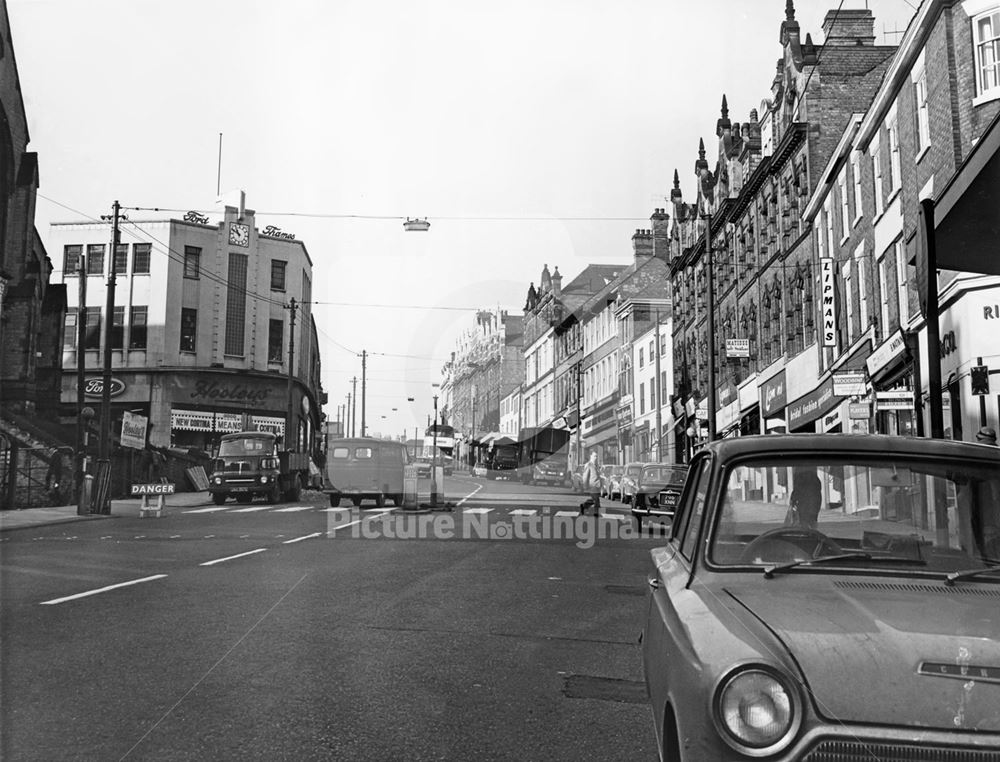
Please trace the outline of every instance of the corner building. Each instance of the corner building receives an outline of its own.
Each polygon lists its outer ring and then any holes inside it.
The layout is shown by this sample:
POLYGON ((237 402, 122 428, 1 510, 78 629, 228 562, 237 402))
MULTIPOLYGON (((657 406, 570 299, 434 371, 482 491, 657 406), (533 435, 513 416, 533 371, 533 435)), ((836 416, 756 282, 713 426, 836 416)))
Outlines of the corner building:
POLYGON ((273 431, 301 449, 316 453, 325 396, 321 389, 317 333, 311 313, 312 262, 303 242, 271 225, 258 231, 253 210, 228 205, 218 222, 191 211, 182 219, 123 222, 118 250, 108 257, 109 225, 86 223, 52 224, 49 243, 59 260, 55 277, 67 285, 68 301, 63 351, 62 413, 69 420, 77 416, 77 321, 85 323, 85 393, 89 406, 100 407, 104 321, 112 320, 112 432, 117 439, 125 410, 148 415, 150 444, 212 450, 222 434, 247 429, 273 431), (107 283, 111 267, 116 273, 113 315, 106 314, 107 283), (288 380, 289 346, 292 341, 291 300, 295 299, 293 372, 290 391, 288 380), (284 435, 288 416, 293 426, 289 437, 284 435))

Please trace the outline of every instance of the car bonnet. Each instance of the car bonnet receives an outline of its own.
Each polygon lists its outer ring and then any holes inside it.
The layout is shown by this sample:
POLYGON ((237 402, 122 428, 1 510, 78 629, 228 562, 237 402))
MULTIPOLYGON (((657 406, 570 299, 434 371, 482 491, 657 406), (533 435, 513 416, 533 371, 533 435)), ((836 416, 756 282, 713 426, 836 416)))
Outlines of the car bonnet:
POLYGON ((801 668, 817 711, 830 720, 957 730, 961 729, 1000 732, 1000 585, 972 583, 950 587, 938 580, 902 581, 840 576, 829 578, 803 572, 769 580, 765 589, 759 585, 727 586, 725 591, 781 639, 801 668))

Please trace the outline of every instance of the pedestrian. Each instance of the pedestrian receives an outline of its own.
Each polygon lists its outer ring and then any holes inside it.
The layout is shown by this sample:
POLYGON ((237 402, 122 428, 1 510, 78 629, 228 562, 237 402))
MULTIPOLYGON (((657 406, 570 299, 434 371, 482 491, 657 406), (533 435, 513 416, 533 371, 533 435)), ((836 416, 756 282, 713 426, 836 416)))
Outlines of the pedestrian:
POLYGON ((595 510, 595 516, 599 518, 601 506, 600 498, 602 479, 598 462, 597 451, 591 451, 590 458, 584 467, 582 480, 584 492, 589 493, 590 497, 580 505, 580 514, 584 515, 588 507, 593 506, 595 510))
POLYGON ((985 426, 980 428, 976 435, 977 442, 996 446, 998 442, 996 431, 991 427, 985 426))

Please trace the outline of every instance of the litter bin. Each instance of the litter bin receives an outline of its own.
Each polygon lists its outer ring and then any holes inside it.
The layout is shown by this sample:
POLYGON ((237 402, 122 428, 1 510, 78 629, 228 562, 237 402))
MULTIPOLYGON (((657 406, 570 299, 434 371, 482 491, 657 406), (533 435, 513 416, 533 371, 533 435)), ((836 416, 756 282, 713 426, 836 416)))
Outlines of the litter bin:
POLYGON ((82 479, 77 513, 80 515, 86 515, 91 513, 91 505, 93 497, 93 492, 94 476, 89 474, 85 474, 82 479))
POLYGON ((403 509, 416 509, 418 506, 418 466, 414 464, 408 464, 404 466, 403 493, 403 509))

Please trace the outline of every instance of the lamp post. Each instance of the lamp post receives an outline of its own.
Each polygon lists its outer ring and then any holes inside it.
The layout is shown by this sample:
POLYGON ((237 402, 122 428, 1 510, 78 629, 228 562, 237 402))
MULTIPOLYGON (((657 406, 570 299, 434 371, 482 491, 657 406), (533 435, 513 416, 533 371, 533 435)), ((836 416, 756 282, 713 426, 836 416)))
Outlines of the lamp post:
POLYGON ((437 462, 437 453, 438 409, 437 405, 438 401, 438 394, 433 395, 434 407, 433 436, 432 454, 431 475, 431 481, 430 504, 432 509, 437 508, 438 495, 437 472, 436 468, 437 462))

